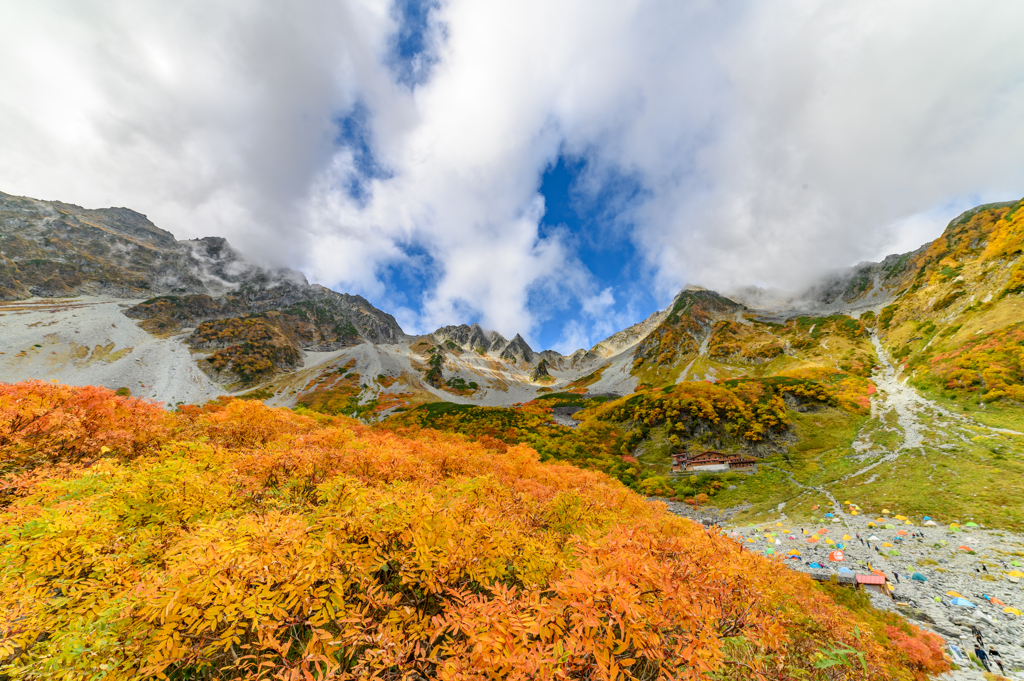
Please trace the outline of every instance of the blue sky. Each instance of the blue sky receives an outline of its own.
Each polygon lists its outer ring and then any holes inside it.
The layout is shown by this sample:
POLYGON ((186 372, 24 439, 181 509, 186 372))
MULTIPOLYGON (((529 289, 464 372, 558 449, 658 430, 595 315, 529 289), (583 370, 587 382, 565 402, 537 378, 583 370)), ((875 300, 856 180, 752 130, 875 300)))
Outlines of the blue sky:
POLYGON ((97 207, 131 206, 180 238, 222 235, 253 260, 302 270, 310 280, 366 297, 414 333, 446 324, 472 322, 566 352, 589 345, 665 306, 688 281, 726 292, 751 285, 792 292, 837 269, 914 248, 938 235, 953 216, 974 204, 1024 195, 1024 99, 1023 4, 868 0, 855 4, 812 1, 539 0, 487 4, 474 0, 341 0, 330 3, 111 3, 100 0, 43 0, 16 5, 0 24, 0 191, 97 207))

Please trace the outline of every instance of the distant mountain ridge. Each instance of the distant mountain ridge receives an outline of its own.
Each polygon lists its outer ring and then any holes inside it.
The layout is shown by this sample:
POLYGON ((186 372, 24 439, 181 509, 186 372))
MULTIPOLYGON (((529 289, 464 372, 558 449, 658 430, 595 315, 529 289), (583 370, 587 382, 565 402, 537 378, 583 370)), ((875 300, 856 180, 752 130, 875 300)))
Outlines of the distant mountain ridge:
MULTIPOLYGON (((362 298, 309 284, 300 272, 253 265, 219 236, 180 242, 140 214, 125 208, 94 209, 0 194, 0 301, 19 309, 37 309, 42 300, 51 300, 60 320, 67 298, 103 296, 126 301, 121 312, 157 343, 180 349, 211 383, 200 393, 257 391, 272 403, 289 405, 329 398, 351 412, 364 413, 373 402, 376 418, 407 405, 440 400, 499 405, 526 401, 553 391, 595 391, 618 394, 685 381, 768 375, 817 365, 851 372, 872 364, 874 352, 866 334, 883 310, 919 296, 923 276, 943 262, 948 312, 964 308, 957 293, 969 286, 946 275, 963 265, 941 260, 944 253, 966 233, 999 223, 999 216, 1014 215, 1020 201, 980 206, 955 218, 941 238, 914 251, 836 273, 797 295, 748 288, 726 295, 696 286, 684 287, 668 307, 588 348, 564 356, 552 350, 535 351, 519 333, 510 339, 477 324, 447 325, 421 337, 406 334, 393 317, 362 298)), ((20 364, 8 366, 10 376, 42 375, 44 369, 27 366, 23 356, 20 364)), ((109 382, 121 381, 129 361, 124 354, 111 364, 109 382)), ((68 318, 67 340, 55 342, 54 354, 81 335, 68 318)), ((116 348, 104 357, 116 355, 120 340, 103 336, 91 345, 116 348)), ((893 312, 877 330, 884 339, 900 316, 893 312)), ((9 347, 0 358, 0 368, 23 348, 9 347)), ((971 253, 980 252, 985 235, 974 235, 971 253)), ((161 399, 180 398, 156 391, 150 395, 161 399)), ((186 386, 171 392, 200 395, 186 386)), ((918 305, 914 314, 932 314, 918 305)), ((73 374, 74 360, 63 364, 73 374)))

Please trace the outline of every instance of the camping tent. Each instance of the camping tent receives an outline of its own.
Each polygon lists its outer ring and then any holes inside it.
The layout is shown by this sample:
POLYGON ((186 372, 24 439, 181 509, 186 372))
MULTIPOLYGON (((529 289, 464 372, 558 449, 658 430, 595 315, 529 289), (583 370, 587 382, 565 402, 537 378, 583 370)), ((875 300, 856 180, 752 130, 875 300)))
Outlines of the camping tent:
POLYGON ((773 548, 770 547, 765 549, 765 554, 768 555, 773 555, 775 552, 773 548))
POLYGON ((851 536, 847 534, 844 534, 842 538, 844 541, 848 541, 851 540, 851 536))
POLYGON ((1018 570, 1013 570, 1008 573, 1007 572, 1008 576, 1016 578, 1024 578, 1024 572, 1022 572, 1018 570))
POLYGON ((901 554, 900 552, 894 549, 893 549, 888 552, 888 555, 893 556, 900 556, 901 554))
POLYGON ((925 577, 922 573, 918 572, 914 572, 911 576, 912 581, 917 581, 924 582, 929 580, 925 577))
POLYGON ((910 534, 906 531, 904 530, 899 530, 897 533, 898 536, 907 536, 910 534))
POLYGON ((816 562, 814 562, 809 565, 810 569, 811 568, 821 569, 823 566, 816 562))
POLYGON ((1007 607, 1003 609, 1004 613, 1012 614, 1016 616, 1020 616, 1022 614, 1020 610, 1016 608, 1012 607, 1007 607))
POLYGON ((888 542, 884 542, 882 545, 883 548, 888 547, 893 547, 893 544, 892 544, 888 542))
POLYGON ((979 525, 977 523, 973 522, 968 522, 964 524, 964 527, 978 527, 979 525))
POLYGON ((947 594, 945 595, 955 598, 962 598, 961 594, 955 591, 949 591, 945 593, 947 594))
POLYGON ((951 604, 954 605, 972 608, 977 607, 967 599, 960 597, 955 597, 951 600, 951 604))
POLYGON ((969 551, 973 550, 969 547, 965 545, 960 545, 958 548, 958 550, 969 551))
POLYGON ((931 520, 931 517, 926 515, 922 519, 926 521, 931 520))
POLYGON ((834 514, 830 513, 826 513, 824 517, 827 518, 833 518, 834 516, 834 514))
POLYGON ((901 515, 895 515, 894 517, 896 520, 905 521, 909 519, 905 516, 901 515))
POLYGON ((929 519, 923 523, 926 526, 935 526, 938 524, 934 521, 929 519))
POLYGON ((885 527, 887 529, 895 529, 895 525, 891 524, 886 524, 885 527))
POLYGON ((873 535, 871 535, 868 539, 868 541, 879 541, 879 539, 877 536, 873 535))
POLYGON ((843 521, 839 518, 833 518, 832 523, 840 523, 843 521))
POLYGON ((844 566, 839 568, 838 572, 842 574, 854 574, 852 570, 849 568, 844 566))

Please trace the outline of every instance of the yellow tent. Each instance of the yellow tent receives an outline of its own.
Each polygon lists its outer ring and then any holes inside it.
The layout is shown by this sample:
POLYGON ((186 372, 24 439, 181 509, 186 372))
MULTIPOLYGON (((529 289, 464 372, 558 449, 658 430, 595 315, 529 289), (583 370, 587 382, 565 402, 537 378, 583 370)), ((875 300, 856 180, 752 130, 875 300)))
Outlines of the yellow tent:
POLYGON ((892 512, 889 509, 883 508, 881 512, 883 513, 881 514, 887 514, 892 512))
POLYGON ((1008 573, 1007 572, 1008 576, 1018 578, 1024 578, 1024 572, 1022 572, 1018 570, 1013 570, 1008 573))
POLYGON ((953 591, 948 591, 945 595, 955 598, 963 598, 963 596, 957 592, 953 591))
POLYGON ((882 545, 882 547, 890 547, 894 546, 892 544, 888 542, 884 542, 882 545))
POLYGON ((1018 616, 1022 614, 1021 610, 1013 607, 1007 607, 1002 611, 1005 613, 1012 614, 1018 616))
POLYGON ((754 542, 755 540, 755 538, 749 538, 745 541, 750 542, 754 542))
POLYGON ((800 551, 795 549, 794 549, 790 551, 789 550, 788 555, 800 556, 802 555, 800 551))
POLYGON ((873 522, 869 522, 867 525, 868 528, 872 528, 876 527, 876 524, 873 522))
POLYGON ((833 545, 836 543, 830 538, 826 538, 826 540, 825 540, 827 544, 833 545))
POLYGON ((901 515, 898 514, 893 517, 897 520, 904 521, 909 519, 905 516, 901 515))
POLYGON ((849 541, 852 539, 850 535, 846 534, 845 536, 844 534, 842 539, 845 541, 849 541))
POLYGON ((852 512, 851 510, 851 515, 855 515, 854 516, 858 515, 858 512, 854 510, 852 512))
POLYGON ((782 527, 782 523, 776 523, 777 528, 778 527, 782 527))
POLYGON ((908 519, 905 523, 905 525, 913 525, 913 523, 909 520, 908 519))
POLYGON ((815 540, 819 540, 820 538, 818 534, 815 534, 811 536, 811 539, 815 540))
POLYGON ((806 530, 803 530, 803 534, 806 535, 810 533, 806 530))

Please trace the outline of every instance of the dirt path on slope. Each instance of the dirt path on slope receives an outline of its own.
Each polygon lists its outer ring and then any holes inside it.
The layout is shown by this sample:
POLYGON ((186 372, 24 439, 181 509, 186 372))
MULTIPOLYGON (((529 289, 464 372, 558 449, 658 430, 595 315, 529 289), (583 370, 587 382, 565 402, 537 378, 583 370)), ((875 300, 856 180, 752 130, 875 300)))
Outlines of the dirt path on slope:
POLYGON ((711 339, 711 332, 709 331, 707 335, 698 348, 698 355, 684 368, 676 382, 677 384, 685 381, 691 369, 696 361, 702 357, 706 356, 708 352, 710 339, 711 339))

